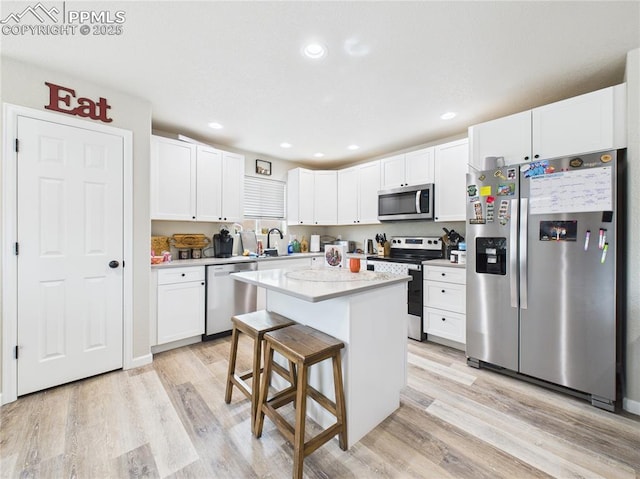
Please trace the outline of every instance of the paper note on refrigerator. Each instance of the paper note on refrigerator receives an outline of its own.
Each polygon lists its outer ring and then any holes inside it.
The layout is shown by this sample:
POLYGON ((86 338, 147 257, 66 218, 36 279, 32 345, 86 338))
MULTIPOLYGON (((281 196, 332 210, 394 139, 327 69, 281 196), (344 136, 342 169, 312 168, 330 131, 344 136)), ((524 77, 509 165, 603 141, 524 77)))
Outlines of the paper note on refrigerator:
POLYGON ((530 214, 578 213, 577 212, 613 211, 612 166, 603 167, 574 170, 542 175, 529 178, 530 186, 530 214))

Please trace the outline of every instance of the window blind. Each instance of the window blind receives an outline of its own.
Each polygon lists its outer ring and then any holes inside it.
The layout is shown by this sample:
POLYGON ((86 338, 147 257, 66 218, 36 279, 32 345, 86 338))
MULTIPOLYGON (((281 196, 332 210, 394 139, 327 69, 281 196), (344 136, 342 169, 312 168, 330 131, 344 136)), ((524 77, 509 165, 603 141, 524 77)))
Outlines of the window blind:
POLYGON ((285 219, 285 193, 286 183, 281 181, 259 178, 251 176, 245 176, 244 209, 244 216, 250 218, 260 218, 281 219, 285 219))

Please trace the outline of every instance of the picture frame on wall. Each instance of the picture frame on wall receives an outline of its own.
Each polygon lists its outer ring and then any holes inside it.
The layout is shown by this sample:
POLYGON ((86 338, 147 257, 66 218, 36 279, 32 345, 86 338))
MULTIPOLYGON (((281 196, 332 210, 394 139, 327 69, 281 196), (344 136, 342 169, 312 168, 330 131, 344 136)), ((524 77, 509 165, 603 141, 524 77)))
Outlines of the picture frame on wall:
POLYGON ((269 161, 264 160, 256 159, 256 173, 262 175, 270 176, 271 174, 271 162, 269 161))

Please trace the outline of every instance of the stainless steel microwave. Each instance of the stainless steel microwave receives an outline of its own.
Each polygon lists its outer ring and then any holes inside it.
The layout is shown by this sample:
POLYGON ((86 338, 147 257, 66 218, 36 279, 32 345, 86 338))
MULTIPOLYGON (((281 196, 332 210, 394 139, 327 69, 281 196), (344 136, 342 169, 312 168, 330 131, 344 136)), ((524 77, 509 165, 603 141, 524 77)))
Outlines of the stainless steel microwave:
POLYGON ((434 184, 427 184, 411 186, 382 190, 378 191, 378 220, 383 221, 406 220, 432 220, 434 216, 434 184))

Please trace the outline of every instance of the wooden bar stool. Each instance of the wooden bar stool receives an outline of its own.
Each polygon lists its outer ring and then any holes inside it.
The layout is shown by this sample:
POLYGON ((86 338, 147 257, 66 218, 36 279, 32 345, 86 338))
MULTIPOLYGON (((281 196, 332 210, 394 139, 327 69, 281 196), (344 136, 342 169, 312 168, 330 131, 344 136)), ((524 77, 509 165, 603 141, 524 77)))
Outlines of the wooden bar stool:
POLYGON ((261 437, 265 414, 272 420, 280 431, 294 446, 293 469, 293 478, 302 478, 304 458, 338 434, 340 449, 347 450, 347 429, 344 392, 342 376, 340 350, 344 347, 344 343, 333 337, 308 326, 298 324, 265 334, 265 363, 260 392, 260 406, 258 411, 255 432, 257 437, 261 437), (274 365, 273 358, 275 350, 295 365, 297 372, 297 387, 295 391, 287 392, 271 399, 267 399, 267 391, 274 365), (306 402, 307 394, 337 418, 335 423, 305 443, 305 434, 306 402), (332 359, 335 397, 335 403, 329 399, 313 387, 307 384, 309 367, 327 359, 332 359), (294 428, 276 410, 294 400, 296 411, 294 428))
MULTIPOLYGON (((234 384, 251 402, 251 431, 255 434, 256 415, 258 411, 262 352, 262 345, 265 333, 296 324, 295 322, 276 313, 261 310, 254 312, 238 315, 232 317, 233 327, 225 395, 225 403, 230 404, 234 384), (236 363, 239 338, 241 332, 252 338, 254 342, 252 369, 241 373, 236 374, 236 363), (251 387, 246 381, 252 377, 251 387)), ((291 386, 281 393, 286 394, 290 390, 295 392, 295 368, 292 362, 289 362, 289 371, 279 365, 275 365, 273 369, 280 375, 290 382, 291 386)))

